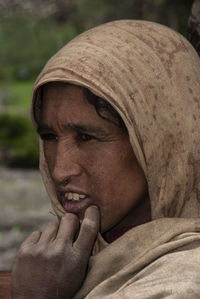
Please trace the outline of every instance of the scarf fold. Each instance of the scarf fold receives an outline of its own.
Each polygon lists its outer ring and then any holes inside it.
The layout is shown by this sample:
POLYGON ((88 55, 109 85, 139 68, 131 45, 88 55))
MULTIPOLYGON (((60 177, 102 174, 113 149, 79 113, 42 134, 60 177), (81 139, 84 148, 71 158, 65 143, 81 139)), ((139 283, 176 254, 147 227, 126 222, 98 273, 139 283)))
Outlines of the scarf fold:
POLYGON ((200 258, 200 233, 200 219, 162 218, 139 226, 129 231, 110 245, 106 245, 104 241, 99 237, 96 247, 98 247, 95 255, 91 257, 87 276, 81 289, 73 299, 88 298, 138 298, 142 299, 149 298, 153 299, 155 294, 160 294, 160 298, 164 298, 165 292, 173 292, 173 283, 175 297, 168 298, 189 298, 183 294, 188 294, 187 290, 188 282, 194 278, 198 283, 192 290, 198 293, 196 297, 189 297, 193 299, 199 298, 199 294, 200 288, 199 284, 200 274, 199 268, 200 258), (180 283, 180 280, 183 285, 181 290, 177 290, 176 284, 180 283), (190 277, 188 273, 193 270, 190 277), (148 280, 153 281, 150 285, 148 280), (181 253, 180 258, 177 253, 181 253), (102 251, 98 251, 100 247, 102 251), (186 273, 185 269, 189 270, 186 273), (176 292, 179 292, 177 296, 176 292))

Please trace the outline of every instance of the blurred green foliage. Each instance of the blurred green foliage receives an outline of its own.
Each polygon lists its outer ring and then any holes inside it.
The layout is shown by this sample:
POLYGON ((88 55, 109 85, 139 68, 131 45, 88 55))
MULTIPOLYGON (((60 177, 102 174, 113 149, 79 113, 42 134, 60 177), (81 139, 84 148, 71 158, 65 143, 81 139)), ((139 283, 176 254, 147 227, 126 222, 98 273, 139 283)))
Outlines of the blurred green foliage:
POLYGON ((32 80, 22 80, 18 81, 14 80, 11 82, 5 82, 0 84, 0 88, 1 100, 4 107, 5 108, 12 108, 16 111, 17 110, 24 112, 28 112, 30 102, 30 98, 33 85, 34 81, 32 80))
POLYGON ((49 19, 45 20, 32 19, 18 15, 3 20, 2 26, 0 28, 0 42, 2 46, 0 50, 0 110, 8 112, 6 113, 0 113, 0 149, 1 163, 5 164, 9 167, 34 168, 38 167, 39 154, 37 138, 31 123, 27 112, 30 104, 30 96, 34 80, 48 59, 60 48, 68 41, 74 37, 77 33, 74 27, 70 25, 62 26, 54 21, 49 19))
POLYGON ((36 134, 30 122, 26 117, 14 114, 13 115, 9 114, 0 114, 0 142, 2 159, 8 166, 15 167, 22 167, 26 168, 31 167, 38 167, 38 162, 39 154, 37 138, 36 134))
POLYGON ((33 3, 37 2, 30 0, 13 1, 2 0, 4 3, 0 12, 0 125, 0 163, 3 162, 10 166, 25 167, 38 167, 38 147, 36 135, 28 118, 28 109, 33 82, 48 59, 59 49, 75 36, 83 31, 99 24, 117 19, 141 19, 159 22, 171 27, 185 35, 187 32, 187 22, 193 0, 92 0, 37 0, 38 7, 33 3), (26 7, 30 7, 29 11, 26 7))
POLYGON ((156 21, 172 27, 183 34, 186 34, 187 28, 187 22, 193 0, 182 1, 178 0, 130 0, 108 0, 78 0, 72 1, 66 0, 64 6, 58 7, 56 13, 44 18, 39 18, 31 17, 23 13, 19 14, 14 13, 0 20, 0 41, 1 45, 0 50, 0 78, 1 82, 11 80, 26 80, 31 78, 35 78, 48 59, 59 49, 80 32, 99 24, 116 19, 122 19, 126 18, 133 19, 144 19, 152 21, 156 21))
POLYGON ((82 25, 82 30, 84 30, 99 24, 110 21, 118 19, 140 19, 157 22, 168 26, 185 35, 187 34, 187 23, 193 1, 193 0, 122 0, 74 0, 74 6, 76 2, 76 16, 78 16, 78 23, 76 20, 76 25, 79 24, 80 29, 82 25))
POLYGON ((0 80, 2 81, 14 79, 19 80, 24 80, 32 78, 35 78, 45 63, 56 51, 77 34, 75 28, 69 25, 61 26, 52 20, 40 20, 30 19, 24 16, 15 16, 3 20, 3 22, 0 27, 0 41, 2 46, 0 48, 0 80))

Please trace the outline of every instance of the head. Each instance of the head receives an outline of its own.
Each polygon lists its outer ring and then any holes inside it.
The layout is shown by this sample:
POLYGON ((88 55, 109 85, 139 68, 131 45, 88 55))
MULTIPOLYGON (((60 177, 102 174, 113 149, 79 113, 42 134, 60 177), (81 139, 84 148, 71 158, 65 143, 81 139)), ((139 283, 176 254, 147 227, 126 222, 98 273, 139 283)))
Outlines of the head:
MULTIPOLYGON (((40 167, 45 185, 57 215, 62 216, 68 208, 82 216, 81 208, 76 210, 73 203, 65 207, 65 197, 71 196, 68 191, 86 195, 85 201, 86 205, 92 203, 98 204, 102 214, 102 231, 105 231, 130 215, 133 221, 135 215, 128 212, 136 210, 147 192, 150 202, 152 219, 163 217, 200 217, 200 172, 200 145, 199 141, 200 121, 200 108, 199 104, 200 86, 199 78, 200 66, 199 57, 190 44, 180 35, 167 27, 154 23, 142 21, 121 20, 105 24, 88 31, 75 38, 50 59, 36 81, 33 93, 32 115, 35 126, 38 127, 37 118, 41 85, 43 90, 42 99, 40 125, 47 125, 53 133, 53 141, 40 139, 40 167), (89 132, 77 130, 81 126, 92 127, 94 131, 96 125, 102 129, 103 133, 96 137, 89 132), (78 135, 85 140, 80 141, 78 135)), ((141 209, 138 214, 142 215, 141 209)))
POLYGON ((38 119, 38 132, 43 142, 45 159, 47 163, 50 176, 54 185, 56 194, 59 201, 65 211, 75 213, 82 219, 85 210, 89 205, 94 204, 98 206, 101 214, 101 231, 106 232, 117 225, 121 225, 124 221, 126 225, 133 225, 140 217, 140 221, 145 222, 149 219, 150 214, 150 210, 144 207, 144 201, 148 199, 147 192, 147 183, 144 173, 135 156, 130 143, 128 133, 124 124, 121 118, 111 105, 105 101, 97 97, 87 90, 79 86, 63 83, 50 83, 43 86, 41 110, 38 119), (144 213, 138 217, 138 213, 133 216, 136 205, 143 204, 144 213))

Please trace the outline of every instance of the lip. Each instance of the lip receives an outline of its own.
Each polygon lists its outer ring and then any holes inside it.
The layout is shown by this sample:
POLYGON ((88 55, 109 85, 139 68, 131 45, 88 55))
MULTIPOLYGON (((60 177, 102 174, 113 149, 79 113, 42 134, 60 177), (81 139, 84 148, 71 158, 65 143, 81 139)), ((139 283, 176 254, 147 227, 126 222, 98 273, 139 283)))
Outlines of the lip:
POLYGON ((82 211, 81 210, 85 209, 89 206, 90 202, 90 197, 87 196, 86 198, 82 199, 79 201, 70 201, 63 197, 62 198, 61 203, 66 212, 74 213, 78 213, 82 211))
POLYGON ((86 193, 80 190, 71 188, 67 188, 64 190, 60 190, 58 193, 59 200, 63 207, 66 212, 73 213, 78 213, 82 211, 80 210, 86 209, 89 205, 91 201, 91 200, 90 196, 86 194, 86 193), (81 195, 85 195, 86 197, 78 201, 71 201, 66 199, 64 195, 69 192, 73 193, 77 193, 81 195))

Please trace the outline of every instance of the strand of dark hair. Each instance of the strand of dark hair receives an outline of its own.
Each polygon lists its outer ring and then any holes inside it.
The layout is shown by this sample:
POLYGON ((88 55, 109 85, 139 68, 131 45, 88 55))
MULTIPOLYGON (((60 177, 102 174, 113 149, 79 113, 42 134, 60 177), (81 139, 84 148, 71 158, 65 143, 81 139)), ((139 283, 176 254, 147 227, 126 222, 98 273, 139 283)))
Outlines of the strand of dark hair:
POLYGON ((96 111, 99 116, 105 120, 110 122, 116 125, 121 128, 124 133, 127 133, 127 129, 124 123, 124 122, 118 113, 112 106, 112 105, 103 99, 94 94, 88 89, 84 89, 84 93, 87 100, 90 104, 94 106, 96 111), (111 118, 103 115, 103 112, 110 115, 111 117, 111 118))

